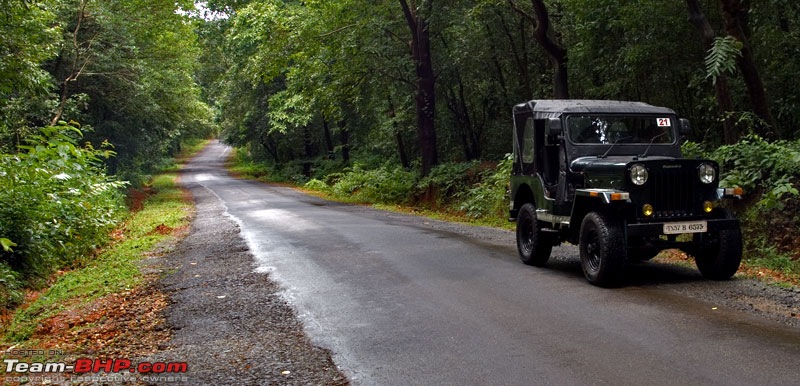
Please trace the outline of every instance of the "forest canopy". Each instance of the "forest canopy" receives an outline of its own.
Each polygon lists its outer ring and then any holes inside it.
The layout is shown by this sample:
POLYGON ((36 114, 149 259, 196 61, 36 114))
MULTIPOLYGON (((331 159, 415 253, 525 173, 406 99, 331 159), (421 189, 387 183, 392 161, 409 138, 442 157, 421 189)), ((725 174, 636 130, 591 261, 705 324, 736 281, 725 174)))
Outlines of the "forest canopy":
POLYGON ((194 29, 193 18, 175 11, 180 8, 194 9, 192 1, 176 1, 0 0, 0 50, 3 54, 0 63, 0 151, 13 152, 41 127, 56 126, 60 120, 81 125, 85 141, 98 145, 106 141, 115 148, 117 156, 107 160, 108 171, 136 181, 139 174, 149 172, 178 147, 181 139, 209 136, 213 129, 213 112, 202 99, 199 85, 194 80, 200 49, 194 29))
POLYGON ((237 146, 246 146, 252 154, 281 168, 294 165, 308 176, 331 156, 347 163, 354 152, 359 160, 390 160, 405 167, 416 164, 424 175, 439 162, 501 159, 509 150, 510 105, 532 99, 557 98, 636 100, 669 107, 691 120, 695 129, 689 139, 712 147, 734 143, 745 134, 756 134, 764 138, 794 140, 799 136, 800 104, 794 91, 800 63, 796 58, 800 50, 800 5, 790 1, 691 0, 669 2, 650 0, 636 2, 559 0, 387 1, 220 1, 207 2, 207 9, 226 16, 202 23, 199 29, 203 43, 201 82, 218 109, 225 140, 237 146))

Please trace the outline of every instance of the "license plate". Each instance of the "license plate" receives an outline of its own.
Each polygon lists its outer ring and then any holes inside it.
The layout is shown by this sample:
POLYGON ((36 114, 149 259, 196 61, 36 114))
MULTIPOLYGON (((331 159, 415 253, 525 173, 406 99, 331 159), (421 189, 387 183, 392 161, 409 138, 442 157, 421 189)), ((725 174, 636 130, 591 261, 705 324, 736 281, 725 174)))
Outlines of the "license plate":
POLYGON ((696 233, 703 233, 707 231, 707 221, 693 221, 691 222, 679 222, 667 223, 663 225, 663 234, 673 234, 696 233))

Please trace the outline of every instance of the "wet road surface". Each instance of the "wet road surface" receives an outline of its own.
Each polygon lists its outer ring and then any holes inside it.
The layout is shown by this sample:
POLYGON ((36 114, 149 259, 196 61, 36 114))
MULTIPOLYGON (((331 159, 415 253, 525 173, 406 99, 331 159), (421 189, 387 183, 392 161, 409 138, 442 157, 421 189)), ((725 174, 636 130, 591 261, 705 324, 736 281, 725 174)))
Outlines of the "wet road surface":
POLYGON ((255 258, 253 270, 271 274, 284 288, 284 296, 294 305, 314 343, 332 350, 336 364, 358 385, 589 385, 795 385, 800 378, 800 330, 663 289, 660 284, 699 281, 698 275, 647 264, 633 268, 638 277, 629 287, 608 290, 594 287, 583 281, 575 247, 555 247, 553 261, 545 270, 525 266, 517 260, 513 234, 506 231, 464 226, 321 200, 290 189, 230 178, 222 165, 231 150, 214 143, 190 163, 183 182, 200 184, 222 201, 228 215, 238 223, 255 258))

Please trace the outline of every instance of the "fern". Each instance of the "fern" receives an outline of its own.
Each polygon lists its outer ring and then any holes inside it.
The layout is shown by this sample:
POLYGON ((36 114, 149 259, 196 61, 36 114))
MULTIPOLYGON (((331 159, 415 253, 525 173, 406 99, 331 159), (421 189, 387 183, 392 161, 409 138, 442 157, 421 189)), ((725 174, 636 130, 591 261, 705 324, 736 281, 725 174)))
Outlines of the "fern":
POLYGON ((712 82, 715 84, 718 77, 726 73, 733 74, 735 67, 737 58, 741 56, 741 51, 743 44, 732 36, 716 37, 713 45, 705 59, 706 73, 706 78, 712 78, 712 82))

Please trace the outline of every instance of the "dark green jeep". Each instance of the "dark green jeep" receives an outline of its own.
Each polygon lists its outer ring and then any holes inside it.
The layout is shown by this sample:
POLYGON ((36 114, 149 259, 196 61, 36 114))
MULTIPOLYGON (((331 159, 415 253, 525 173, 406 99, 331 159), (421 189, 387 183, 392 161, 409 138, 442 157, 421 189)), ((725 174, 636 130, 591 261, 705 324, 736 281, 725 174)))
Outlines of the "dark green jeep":
POLYGON ((734 275, 740 265, 742 250, 741 234, 738 220, 727 210, 719 205, 722 200, 741 197, 741 188, 719 188, 719 164, 709 160, 683 159, 678 136, 689 131, 689 121, 679 118, 673 110, 637 102, 578 100, 534 100, 514 106, 514 163, 511 176, 510 219, 516 222, 517 246, 522 262, 541 267, 549 259, 552 247, 566 241, 579 246, 582 269, 588 281, 594 285, 607 286, 619 284, 626 261, 649 260, 665 248, 678 248, 694 256, 698 268, 705 277, 718 280, 727 279, 734 275))

